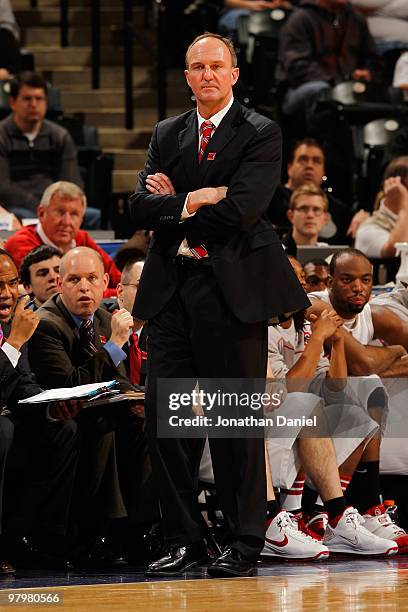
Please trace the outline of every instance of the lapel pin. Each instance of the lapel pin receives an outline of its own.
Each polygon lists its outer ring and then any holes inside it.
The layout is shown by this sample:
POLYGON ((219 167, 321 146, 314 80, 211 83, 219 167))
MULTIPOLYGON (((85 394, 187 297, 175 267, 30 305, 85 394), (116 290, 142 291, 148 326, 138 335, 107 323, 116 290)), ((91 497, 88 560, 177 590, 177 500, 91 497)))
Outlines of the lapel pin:
POLYGON ((209 152, 207 156, 207 160, 209 161, 213 161, 214 160, 216 156, 216 152, 209 152))

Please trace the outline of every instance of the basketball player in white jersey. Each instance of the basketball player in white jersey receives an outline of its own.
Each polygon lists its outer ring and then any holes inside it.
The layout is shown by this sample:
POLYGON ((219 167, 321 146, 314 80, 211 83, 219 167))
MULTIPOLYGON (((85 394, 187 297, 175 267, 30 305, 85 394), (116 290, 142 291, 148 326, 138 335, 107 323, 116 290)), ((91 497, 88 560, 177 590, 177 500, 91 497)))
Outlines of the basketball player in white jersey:
MULTIPOLYGON (((279 435, 278 429, 271 432, 266 441, 268 459, 275 485, 280 488, 281 512, 275 503, 275 514, 267 529, 263 555, 284 557, 287 547, 292 554, 315 555, 306 558, 322 558, 325 552, 317 546, 315 540, 322 538, 329 551, 371 556, 391 554, 397 550, 396 542, 392 542, 395 548, 390 548, 390 540, 375 535, 364 528, 362 518, 354 508, 348 507, 343 494, 367 442, 378 429, 377 423, 358 405, 350 405, 345 398, 347 372, 343 338, 336 333, 343 321, 332 309, 327 309, 311 324, 299 316, 269 329, 268 358, 272 378, 285 380, 289 392, 284 402, 273 413, 276 419, 279 414, 294 419, 301 414, 309 416, 320 409, 319 420, 328 421, 333 431, 333 440, 310 431, 305 437, 301 426, 288 429, 286 433, 279 435), (300 529, 313 536, 302 541, 290 518, 294 514, 300 518, 300 529), (331 363, 323 354, 323 343, 328 338, 333 339, 331 363), (315 505, 319 491, 325 507, 315 505), (346 465, 346 461, 353 453, 357 456, 346 465), (304 487, 305 473, 310 479, 304 487), (339 437, 347 431, 347 438, 339 437)), ((301 264, 290 256, 290 261, 301 283, 305 283, 301 264)))
MULTIPOLYGON (((382 376, 403 376, 402 371, 408 372, 408 359, 404 358, 408 344, 408 325, 391 312, 386 310, 381 306, 369 305, 372 286, 372 265, 363 253, 355 249, 344 249, 333 256, 330 265, 330 275, 327 291, 308 293, 312 305, 307 314, 319 314, 329 303, 344 320, 345 349, 349 374, 363 377, 378 374, 382 376), (386 342, 389 346, 369 346, 376 338, 386 342)), ((365 519, 365 527, 373 533, 398 541, 400 553, 408 551, 408 537, 402 529, 393 523, 380 500, 379 475, 379 464, 381 437, 377 436, 367 445, 355 472, 347 493, 365 519)), ((385 428, 387 405, 387 397, 385 391, 382 397, 379 388, 369 397, 368 408, 380 413, 379 420, 385 428)), ((353 381, 359 385, 365 381, 353 381)))

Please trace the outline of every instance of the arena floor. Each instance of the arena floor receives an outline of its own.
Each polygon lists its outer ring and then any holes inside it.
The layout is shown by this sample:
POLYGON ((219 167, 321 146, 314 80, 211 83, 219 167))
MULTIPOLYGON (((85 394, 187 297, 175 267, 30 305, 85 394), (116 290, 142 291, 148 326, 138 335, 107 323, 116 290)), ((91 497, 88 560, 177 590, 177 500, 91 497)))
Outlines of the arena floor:
POLYGON ((20 572, 15 579, 0 581, 0 610, 9 610, 15 608, 19 610, 61 610, 68 612, 132 611, 139 610, 155 612, 174 611, 205 612, 241 611, 332 611, 341 612, 373 610, 395 611, 408 610, 408 555, 386 560, 334 560, 318 563, 281 563, 259 564, 257 577, 242 579, 207 579, 205 569, 189 572, 179 579, 163 580, 146 579, 141 568, 129 568, 116 574, 79 572, 66 574, 47 574, 43 572, 20 572), (41 596, 55 596, 59 603, 40 603, 41 596))

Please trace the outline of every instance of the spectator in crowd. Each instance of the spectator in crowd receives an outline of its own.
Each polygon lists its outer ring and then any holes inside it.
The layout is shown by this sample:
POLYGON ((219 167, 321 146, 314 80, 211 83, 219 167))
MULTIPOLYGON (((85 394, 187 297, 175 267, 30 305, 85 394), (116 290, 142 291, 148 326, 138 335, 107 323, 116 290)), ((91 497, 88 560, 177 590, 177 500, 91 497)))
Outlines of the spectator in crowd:
POLYGON ((383 181, 383 188, 377 196, 376 209, 368 219, 360 225, 356 233, 355 246, 370 258, 390 258, 395 256, 395 243, 408 241, 408 156, 402 156, 391 161, 385 171, 383 181))
POLYGON ((311 109, 312 99, 321 91, 336 83, 352 79, 371 81, 379 65, 374 42, 370 34, 364 17, 353 9, 347 0, 304 0, 289 18, 281 30, 277 71, 277 79, 288 87, 283 102, 284 113, 291 116, 311 109))
POLYGON ((9 79, 12 74, 15 74, 21 70, 21 59, 19 45, 20 32, 9 0, 0 0, 0 81, 9 79))
MULTIPOLYGON (((42 392, 29 369, 26 344, 38 325, 38 316, 26 307, 29 297, 19 298, 17 269, 8 252, 0 248, 0 406, 6 409, 0 419, 0 531, 3 504, 5 511, 1 544, 10 560, 18 567, 66 569, 68 565, 61 546, 68 526, 68 511, 77 461, 77 450, 76 425, 72 418, 82 406, 77 402, 38 404, 18 404, 19 400, 28 398, 42 392), (13 462, 6 464, 7 454, 13 440, 14 429, 13 462), (7 476, 7 495, 2 498, 5 472, 7 476)), ((13 573, 13 567, 4 562, 0 562, 0 574, 13 573)))
POLYGON ((54 294, 58 291, 59 266, 62 255, 61 251, 53 246, 44 245, 35 248, 26 255, 23 260, 20 267, 20 278, 25 290, 30 295, 33 310, 36 310, 54 294))
MULTIPOLYGON (((402 97, 405 103, 408 103, 408 50, 407 52, 402 53, 397 62, 395 68, 393 82, 393 88, 400 88, 402 93, 402 97)), ((408 125, 402 125, 395 134, 390 146, 390 153, 393 158, 408 155, 408 125)))
POLYGON ((322 291, 326 289, 328 281, 329 264, 323 259, 319 258, 316 258, 303 264, 303 269, 305 280, 305 288, 306 292, 318 291, 322 291))
MULTIPOLYGON (((393 80, 392 84, 394 88, 400 88, 403 93, 403 99, 408 102, 408 51, 404 51, 400 56, 396 63, 394 71, 393 80)), ((408 43, 407 41, 406 47, 408 47, 408 43)), ((407 23, 408 26, 408 20, 407 23)))
MULTIPOLYGON (((310 138, 305 138, 296 142, 289 155, 287 169, 288 179, 285 186, 278 186, 269 209, 269 217, 274 224, 280 227, 289 227, 287 215, 290 197, 293 191, 304 184, 308 183, 323 188, 325 179, 325 155, 322 147, 317 140, 310 138)), ((328 214, 327 221, 320 233, 321 238, 335 244, 347 244, 348 240, 346 235, 352 218, 352 214, 350 208, 331 194, 327 192, 328 202, 328 214)))
MULTIPOLYGON (((134 319, 124 308, 112 315, 99 307, 108 279, 100 256, 95 250, 85 247, 78 247, 71 250, 62 257, 60 265, 59 293, 52 296, 38 311, 40 323, 29 344, 30 362, 39 383, 48 388, 68 387, 83 384, 102 382, 117 379, 121 384, 122 390, 135 390, 128 380, 123 364, 127 354, 121 348, 127 342, 134 319)), ((106 405, 81 412, 78 418, 78 424, 81 441, 78 474, 73 502, 73 517, 78 527, 81 547, 75 555, 77 565, 91 567, 108 567, 124 565, 123 558, 111 550, 109 542, 105 538, 111 519, 127 516, 118 477, 115 444, 115 432, 120 411, 117 404, 110 409, 106 405)))
POLYGON ((292 227, 284 241, 290 254, 299 246, 327 246, 327 243, 318 241, 319 233, 322 228, 327 222, 327 217, 328 200, 324 191, 317 187, 311 184, 307 184, 295 189, 291 196, 289 203, 288 218, 292 227))
POLYGON ((237 21, 240 16, 249 16, 252 11, 256 12, 277 9, 277 8, 292 9, 292 4, 287 0, 224 0, 224 9, 218 23, 218 28, 221 34, 231 37, 233 37, 237 29, 237 21))
POLYGON ((74 184, 64 181, 60 181, 47 187, 42 196, 38 211, 39 223, 23 227, 5 242, 5 248, 9 250, 18 266, 20 267, 23 257, 35 247, 45 244, 56 247, 64 253, 76 246, 87 246, 98 252, 103 260, 105 271, 109 276, 109 290, 104 293, 106 297, 113 294, 116 286, 120 279, 120 273, 107 253, 96 244, 85 230, 79 229, 86 209, 86 197, 81 188, 74 184))
POLYGON ((377 48, 380 54, 392 49, 408 48, 408 5, 406 0, 351 0, 351 4, 363 13, 366 17, 369 30, 376 43, 377 48))
MULTIPOLYGON (((47 83, 39 73, 23 72, 10 82, 10 105, 13 113, 0 122, 0 199, 6 208, 21 217, 32 218, 36 216, 36 210, 42 194, 48 186, 56 181, 70 181, 82 187, 74 144, 67 130, 45 119, 47 108, 47 83)), ((88 209, 88 217, 86 225, 89 229, 97 229, 100 224, 100 211, 96 209, 88 209)))

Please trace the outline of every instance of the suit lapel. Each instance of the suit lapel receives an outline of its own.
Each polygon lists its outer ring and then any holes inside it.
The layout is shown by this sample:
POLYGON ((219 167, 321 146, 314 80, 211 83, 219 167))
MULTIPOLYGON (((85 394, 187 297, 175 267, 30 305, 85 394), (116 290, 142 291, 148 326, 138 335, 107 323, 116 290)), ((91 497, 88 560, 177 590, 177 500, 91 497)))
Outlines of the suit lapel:
POLYGON ((240 104, 235 100, 231 108, 221 122, 219 126, 215 131, 207 146, 201 163, 199 166, 199 186, 203 185, 208 170, 216 163, 220 161, 222 152, 231 142, 238 132, 239 119, 241 112, 240 104), (213 160, 208 160, 207 157, 209 153, 215 153, 213 160))
POLYGON ((69 312, 66 308, 62 300, 60 295, 58 295, 55 300, 55 305, 62 315, 65 321, 71 329, 78 341, 79 339, 79 333, 75 323, 69 312))
POLYGON ((108 339, 106 336, 106 327, 100 317, 99 309, 94 313, 94 318, 95 342, 96 348, 101 349, 108 339))
POLYGON ((185 128, 179 132, 178 138, 180 151, 183 165, 188 178, 188 182, 193 185, 197 184, 199 167, 198 162, 198 139, 197 116, 196 112, 194 109, 187 119, 185 128))

